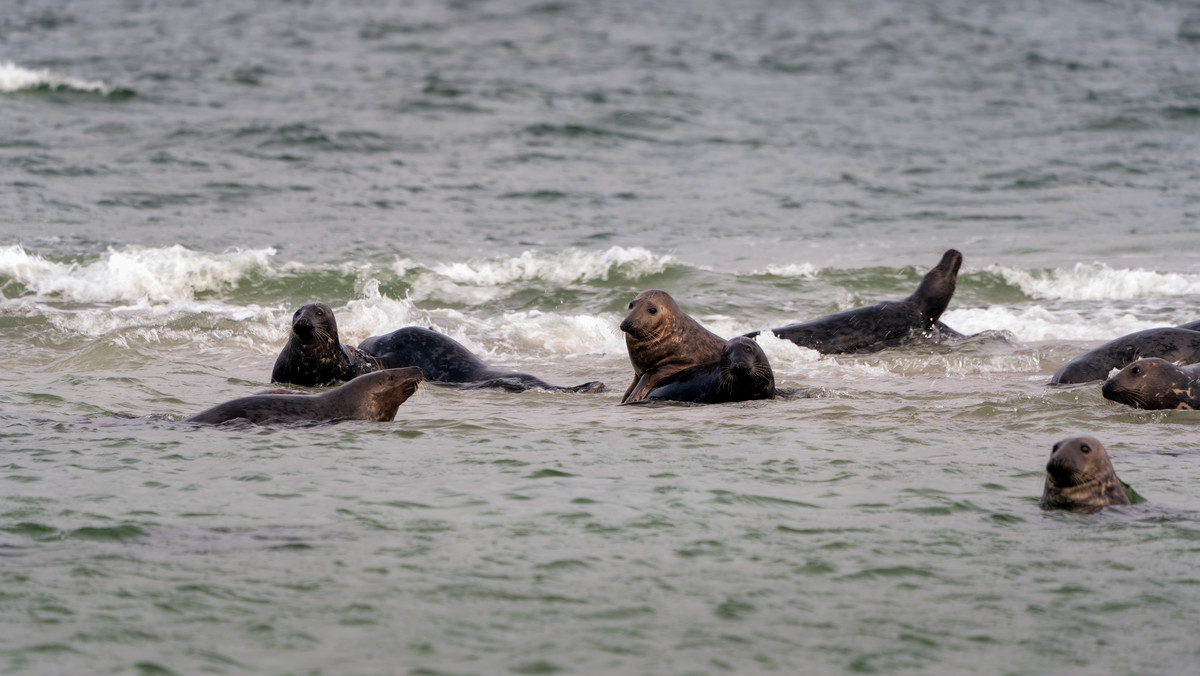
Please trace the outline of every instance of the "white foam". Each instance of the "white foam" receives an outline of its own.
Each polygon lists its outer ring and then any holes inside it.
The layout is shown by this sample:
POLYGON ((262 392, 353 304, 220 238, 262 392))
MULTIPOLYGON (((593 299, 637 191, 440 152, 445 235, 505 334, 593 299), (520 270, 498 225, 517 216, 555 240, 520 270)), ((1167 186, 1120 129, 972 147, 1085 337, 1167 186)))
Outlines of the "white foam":
POLYGON ((39 296, 84 303, 127 303, 146 299, 153 302, 166 303, 192 300, 197 291, 216 291, 228 287, 251 270, 268 268, 270 259, 276 254, 274 249, 237 250, 219 254, 192 251, 178 245, 159 249, 131 247, 120 250, 109 249, 99 260, 86 264, 54 262, 28 253, 19 245, 0 247, 0 275, 9 276, 39 296))
POLYGON ((86 92, 94 92, 106 95, 113 91, 112 87, 100 81, 87 81, 56 74, 48 70, 32 70, 21 67, 12 62, 2 62, 0 66, 0 93, 9 93, 44 87, 52 89, 68 89, 86 92))
POLYGON ((608 279, 610 274, 619 271, 630 277, 638 277, 661 272, 676 259, 669 255, 657 255, 641 247, 627 248, 615 246, 603 251, 591 251, 572 248, 550 253, 527 251, 516 257, 435 264, 431 270, 457 284, 488 287, 510 284, 515 282, 537 280, 565 284, 608 279))
POLYGON ((1109 340, 1114 337, 1137 331, 1169 325, 1159 321, 1141 319, 1127 312, 1118 310, 1092 309, 1084 313, 1074 309, 1054 309, 1040 305, 994 306, 986 308, 957 309, 946 312, 940 320, 965 335, 987 330, 1007 330, 1023 342, 1055 340, 1078 340, 1082 341, 1109 340))
POLYGON ((1100 263, 1089 264, 1077 263, 1073 268, 1044 271, 1036 271, 992 265, 988 270, 1003 277, 1009 283, 1019 287, 1027 296, 1039 299, 1090 300, 1130 299, 1152 297, 1191 295, 1200 294, 1200 275, 1137 269, 1114 269, 1100 263))
POLYGON ((752 272, 753 275, 771 275, 781 277, 815 278, 821 269, 809 263, 801 263, 803 264, 773 265, 768 265, 765 269, 752 272))

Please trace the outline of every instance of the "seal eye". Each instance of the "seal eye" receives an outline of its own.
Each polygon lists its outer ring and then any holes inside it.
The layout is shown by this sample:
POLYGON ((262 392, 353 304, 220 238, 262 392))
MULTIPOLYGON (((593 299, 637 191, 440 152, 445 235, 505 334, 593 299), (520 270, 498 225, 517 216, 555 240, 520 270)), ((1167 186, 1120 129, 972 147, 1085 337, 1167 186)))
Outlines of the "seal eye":
POLYGON ((634 303, 632 302, 631 301, 628 305, 628 309, 632 310, 634 306, 634 303))
POLYGON ((1131 368, 1131 372, 1133 375, 1137 375, 1141 373, 1141 369, 1139 366, 1135 366, 1131 368))
POLYGON ((647 311, 649 314, 653 315, 657 314, 657 310, 658 311, 656 307, 651 306, 647 311))
POLYGON ((1091 452, 1091 447, 1087 444, 1081 444, 1080 449, 1082 453, 1087 454, 1091 452))
POLYGON ((318 308, 315 312, 316 316, 321 317, 325 316, 324 315, 323 311, 319 309, 318 308))
POLYGON ((1052 454, 1057 452, 1059 449, 1060 445, 1059 443, 1055 443, 1052 448, 1052 454))

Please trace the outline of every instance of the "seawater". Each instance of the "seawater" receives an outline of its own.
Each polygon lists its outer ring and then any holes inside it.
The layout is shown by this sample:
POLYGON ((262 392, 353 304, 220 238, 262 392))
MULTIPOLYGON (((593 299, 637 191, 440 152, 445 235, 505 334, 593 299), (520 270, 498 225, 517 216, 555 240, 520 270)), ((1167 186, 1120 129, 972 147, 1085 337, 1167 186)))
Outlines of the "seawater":
POLYGON ((1191 673, 1199 662, 1200 580, 1193 572, 1200 527, 1200 457, 1194 412, 1140 412, 1103 400, 1096 385, 1049 389, 1048 377, 1070 358, 1121 333, 1194 321, 1199 297, 1200 6, 1175 2, 961 3, 469 2, 156 3, 96 1, 19 4, 0 24, 0 476, 0 661, 5 673, 544 673, 1191 673), (949 247, 966 256, 945 322, 973 339, 852 356, 823 356, 766 335, 759 338, 786 396, 774 401, 712 406, 616 406, 632 375, 618 323, 637 291, 662 287, 708 328, 727 337, 907 294, 949 247), (177 421, 210 405, 265 389, 294 308, 315 298, 332 305, 346 343, 412 324, 438 328, 492 363, 566 385, 601 379, 610 390, 599 394, 460 392, 427 385, 388 423, 199 429, 177 421), (1090 514, 1042 511, 1037 503, 1051 443, 1084 431, 1106 442, 1119 475, 1149 502, 1090 514))

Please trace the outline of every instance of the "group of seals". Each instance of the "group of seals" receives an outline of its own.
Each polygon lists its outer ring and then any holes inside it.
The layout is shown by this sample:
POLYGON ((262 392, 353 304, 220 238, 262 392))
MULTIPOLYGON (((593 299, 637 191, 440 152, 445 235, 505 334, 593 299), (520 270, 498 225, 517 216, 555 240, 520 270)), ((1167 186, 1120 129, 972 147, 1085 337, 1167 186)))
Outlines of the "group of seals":
POLYGON ((315 422, 351 420, 390 421, 394 419, 399 406, 411 396, 425 377, 420 368, 409 367, 376 371, 356 377, 338 387, 319 394, 285 394, 275 393, 254 395, 229 401, 187 418, 185 422, 201 424, 218 424, 237 419, 244 419, 254 424, 315 422))
POLYGON ((1076 384, 1105 379, 1113 369, 1120 369, 1139 359, 1155 357, 1173 362, 1190 363, 1200 362, 1200 321, 1179 326, 1150 329, 1121 336, 1073 359, 1059 369, 1051 378, 1050 385, 1076 384))

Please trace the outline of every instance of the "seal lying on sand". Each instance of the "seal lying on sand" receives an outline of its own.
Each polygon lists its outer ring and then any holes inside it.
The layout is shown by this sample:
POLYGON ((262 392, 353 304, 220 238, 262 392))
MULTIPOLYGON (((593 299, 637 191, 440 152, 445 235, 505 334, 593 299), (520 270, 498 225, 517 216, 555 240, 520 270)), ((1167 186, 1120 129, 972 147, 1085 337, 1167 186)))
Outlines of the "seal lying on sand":
POLYGON ((626 346, 634 371, 633 381, 623 397, 621 403, 632 403, 642 399, 667 377, 691 367, 720 361, 726 344, 724 339, 709 331, 680 309, 668 292, 653 289, 641 292, 628 304, 628 313, 619 328, 625 333, 626 346))
POLYGON ((1148 409, 1174 409, 1191 410, 1200 409, 1200 363, 1181 367, 1160 358, 1146 358, 1133 362, 1107 380, 1102 387, 1102 394, 1107 399, 1137 408, 1148 409))
POLYGON ((776 393, 773 373, 766 355, 753 339, 740 336, 726 342, 720 361, 691 367, 678 372, 661 381, 651 390, 643 401, 666 400, 700 403, 718 403, 775 398, 776 393))
POLYGON ((1117 476, 1104 446, 1092 436, 1078 436, 1065 439, 1054 444, 1047 467, 1042 502, 1042 507, 1091 507, 1096 508, 1111 505, 1127 505, 1131 504, 1125 485, 1117 476))
POLYGON ((1200 322, 1193 322, 1176 328, 1157 328, 1132 333, 1115 339, 1077 357, 1060 368, 1052 377, 1049 385, 1072 384, 1105 379, 1113 369, 1119 369, 1139 359, 1155 357, 1178 363, 1200 363, 1200 330, 1200 322))
POLYGON ((245 419, 255 424, 314 422, 352 419, 380 421, 393 421, 399 406, 413 394, 424 377, 420 369, 414 367, 377 371, 357 377, 338 387, 319 394, 261 394, 236 399, 219 405, 187 418, 185 422, 204 424, 217 424, 236 419, 245 419))
POLYGON ((463 388, 495 388, 518 391, 534 388, 560 392, 602 392, 605 388, 602 382, 594 381, 571 387, 554 386, 530 374, 498 370, 484 362, 459 343, 448 336, 428 329, 413 326, 399 329, 387 335, 370 337, 359 344, 358 349, 386 368, 417 366, 425 372, 430 381, 442 384, 451 384, 463 388))
POLYGON ((962 254, 951 248, 943 256, 940 262, 925 275, 915 292, 903 301, 885 301, 820 317, 809 321, 772 329, 773 333, 798 345, 828 354, 873 352, 900 345, 916 337, 929 336, 961 338, 961 335, 937 321, 946 309, 956 289, 956 277, 962 262, 962 254))
POLYGON ((307 386, 325 385, 341 381, 348 381, 360 375, 380 370, 377 362, 359 350, 341 344, 334 314, 329 306, 321 302, 310 302, 297 310, 293 315, 291 332, 287 342, 276 360, 271 377, 272 381, 307 386))

